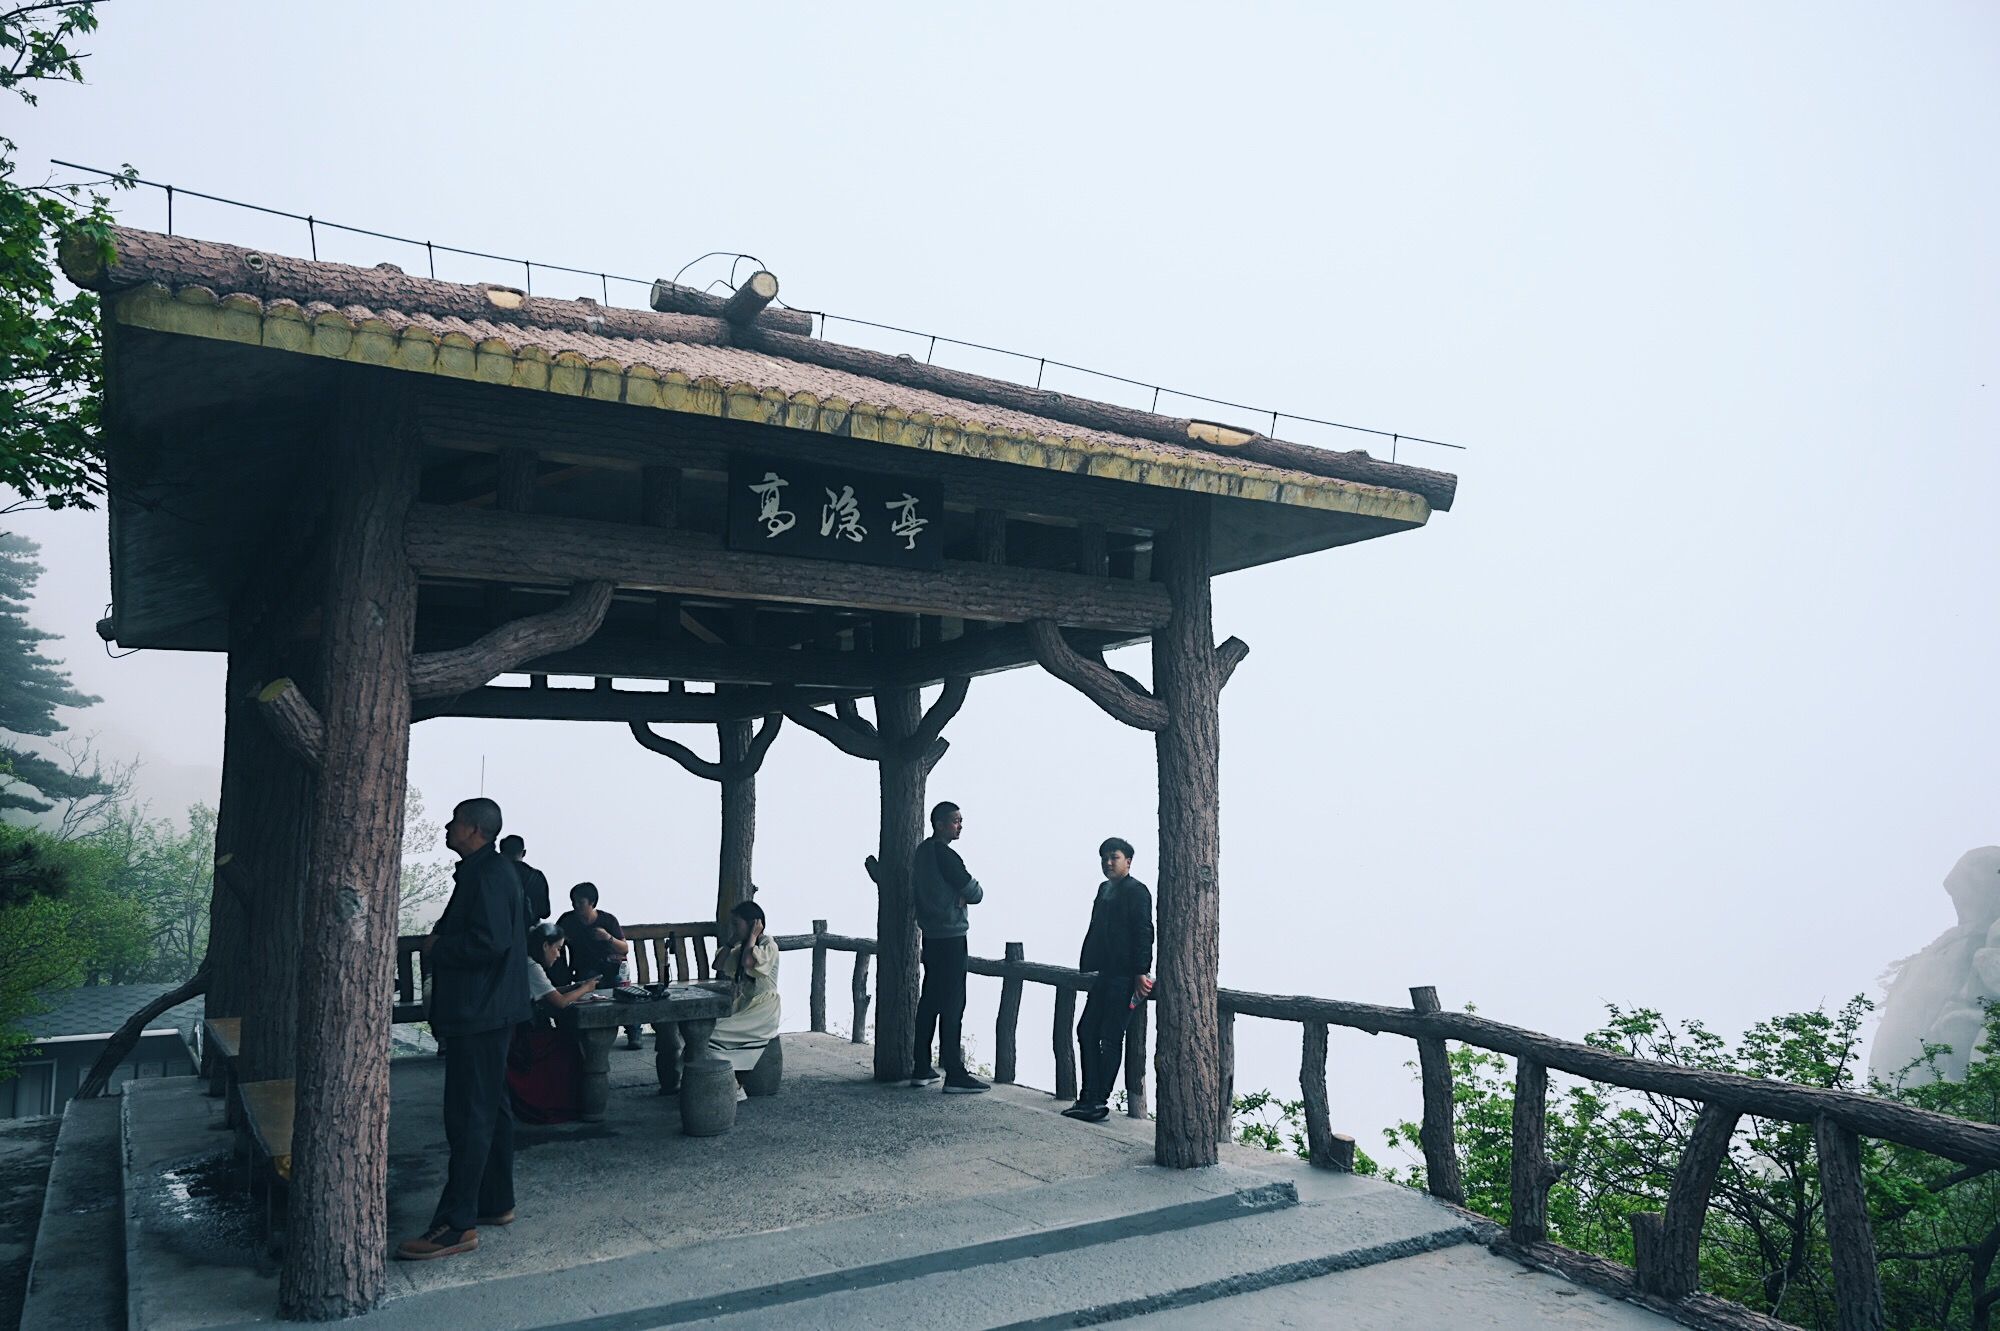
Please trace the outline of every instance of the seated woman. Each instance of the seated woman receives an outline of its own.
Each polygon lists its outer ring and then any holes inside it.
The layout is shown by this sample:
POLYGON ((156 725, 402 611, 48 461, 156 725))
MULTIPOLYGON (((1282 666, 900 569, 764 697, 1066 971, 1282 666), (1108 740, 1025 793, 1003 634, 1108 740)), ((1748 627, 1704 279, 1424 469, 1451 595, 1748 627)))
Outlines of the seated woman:
POLYGON ((529 928, 526 982, 535 1017, 517 1029, 509 1054, 507 1080, 515 1117, 523 1123, 550 1124, 571 1121, 577 1117, 582 1060, 578 1045, 572 1033, 554 1028, 554 1013, 596 989, 597 976, 565 989, 558 989, 547 972, 560 955, 565 941, 562 930, 550 923, 539 923, 529 928))
POLYGON ((739 1080, 755 1067, 780 1024, 780 1001, 776 986, 780 952, 774 939, 765 936, 765 912, 753 902, 743 902, 731 909, 732 942, 718 953, 715 975, 736 985, 732 1014, 716 1021, 709 1045, 712 1052, 728 1060, 739 1078, 736 1099, 748 1098, 739 1080))

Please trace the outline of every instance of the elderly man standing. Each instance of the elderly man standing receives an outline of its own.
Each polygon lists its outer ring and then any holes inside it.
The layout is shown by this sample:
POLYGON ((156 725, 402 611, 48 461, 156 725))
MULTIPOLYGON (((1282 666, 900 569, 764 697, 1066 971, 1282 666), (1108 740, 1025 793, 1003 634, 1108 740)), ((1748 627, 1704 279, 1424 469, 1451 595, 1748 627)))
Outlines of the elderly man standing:
POLYGON ((505 1081, 507 1050, 514 1026, 530 1017, 526 972, 524 894, 518 873, 493 845, 502 828, 502 811, 492 799, 476 798, 457 804, 445 833, 447 848, 459 856, 453 894, 435 929, 422 944, 434 980, 430 1024, 443 1037, 446 1062, 443 1113, 450 1152, 446 1183, 429 1230, 398 1246, 398 1258, 429 1261, 477 1248, 477 1225, 506 1225, 514 1220, 513 1121, 505 1081))

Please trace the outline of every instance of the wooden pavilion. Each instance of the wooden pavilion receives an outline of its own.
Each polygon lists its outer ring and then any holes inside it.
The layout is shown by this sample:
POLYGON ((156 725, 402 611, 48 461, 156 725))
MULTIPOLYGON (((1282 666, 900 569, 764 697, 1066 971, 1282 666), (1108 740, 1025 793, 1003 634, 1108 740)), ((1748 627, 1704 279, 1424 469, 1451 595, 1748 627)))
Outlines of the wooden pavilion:
POLYGON ((265 253, 118 228, 108 250, 79 236, 64 245, 66 271, 104 298, 113 606, 101 632, 122 646, 228 653, 226 728, 207 1013, 242 1018, 241 1078, 295 1078, 297 1111, 283 1312, 315 1319, 369 1309, 383 1294, 389 1041, 405 767, 411 723, 440 716, 612 721, 721 787, 724 827, 717 909, 748 895, 756 769, 786 718, 876 766, 880 791, 878 1078, 909 1075, 918 984, 908 865, 924 830, 925 782, 972 676, 1038 662, 1122 722, 1155 733, 1159 778, 1157 1159, 1177 1168, 1214 1163, 1218 1133, 1218 694, 1247 648, 1212 638, 1209 579, 1218 574, 1421 526, 1453 500, 1453 476, 993 380, 813 338, 807 316, 772 306, 777 281, 760 272, 726 300, 661 282, 646 312, 265 253), (1105 666, 1108 646, 1151 641, 1152 687, 1105 666), (711 763, 652 729, 672 723, 715 727, 720 755, 711 763), (550 687, 548 675, 594 677, 595 688, 550 687), (500 674, 529 674, 530 687, 494 687, 500 674))

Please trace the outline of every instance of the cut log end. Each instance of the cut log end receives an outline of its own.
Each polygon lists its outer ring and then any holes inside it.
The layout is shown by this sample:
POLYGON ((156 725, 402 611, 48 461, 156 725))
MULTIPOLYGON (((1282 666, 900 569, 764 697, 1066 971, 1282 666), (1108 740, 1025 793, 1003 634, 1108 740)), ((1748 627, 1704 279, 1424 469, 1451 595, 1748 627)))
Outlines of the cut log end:
POLYGON ((778 281, 773 274, 761 269, 754 273, 728 298, 721 311, 723 318, 733 326, 744 326, 754 320, 775 298, 778 292, 778 281))
POLYGON ((1190 420, 1187 426, 1187 433, 1190 440, 1207 447, 1218 449, 1235 449, 1243 447, 1262 437, 1256 432, 1212 421, 1190 420))

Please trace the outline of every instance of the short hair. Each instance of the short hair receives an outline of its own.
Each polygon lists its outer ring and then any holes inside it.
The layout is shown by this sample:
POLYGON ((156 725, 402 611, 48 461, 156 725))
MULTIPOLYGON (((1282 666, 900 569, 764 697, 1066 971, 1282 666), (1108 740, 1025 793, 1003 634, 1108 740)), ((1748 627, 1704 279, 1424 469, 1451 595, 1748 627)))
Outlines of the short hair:
POLYGON ((500 835, 503 824, 502 812, 498 803, 484 796, 461 801, 454 809, 454 816, 463 821, 479 833, 490 843, 500 835))
POLYGON ((1121 838, 1113 837, 1106 839, 1100 846, 1099 853, 1100 859, 1107 858, 1115 852, 1121 852, 1129 860, 1134 859, 1135 853, 1131 843, 1121 838))
POLYGON ((575 884, 569 891, 569 896, 573 904, 580 896, 594 906, 598 904, 600 897, 599 890, 594 883, 586 881, 575 884))
POLYGON ((730 914, 734 917, 742 919, 748 923, 767 923, 766 915, 762 908, 752 901, 745 901, 737 904, 731 908, 730 914))
POLYGON ((960 806, 948 801, 942 801, 935 805, 930 812, 930 825, 935 828, 939 822, 960 811, 960 806))
POLYGON ((512 856, 524 854, 525 844, 522 836, 511 834, 500 839, 496 846, 502 855, 512 856))

